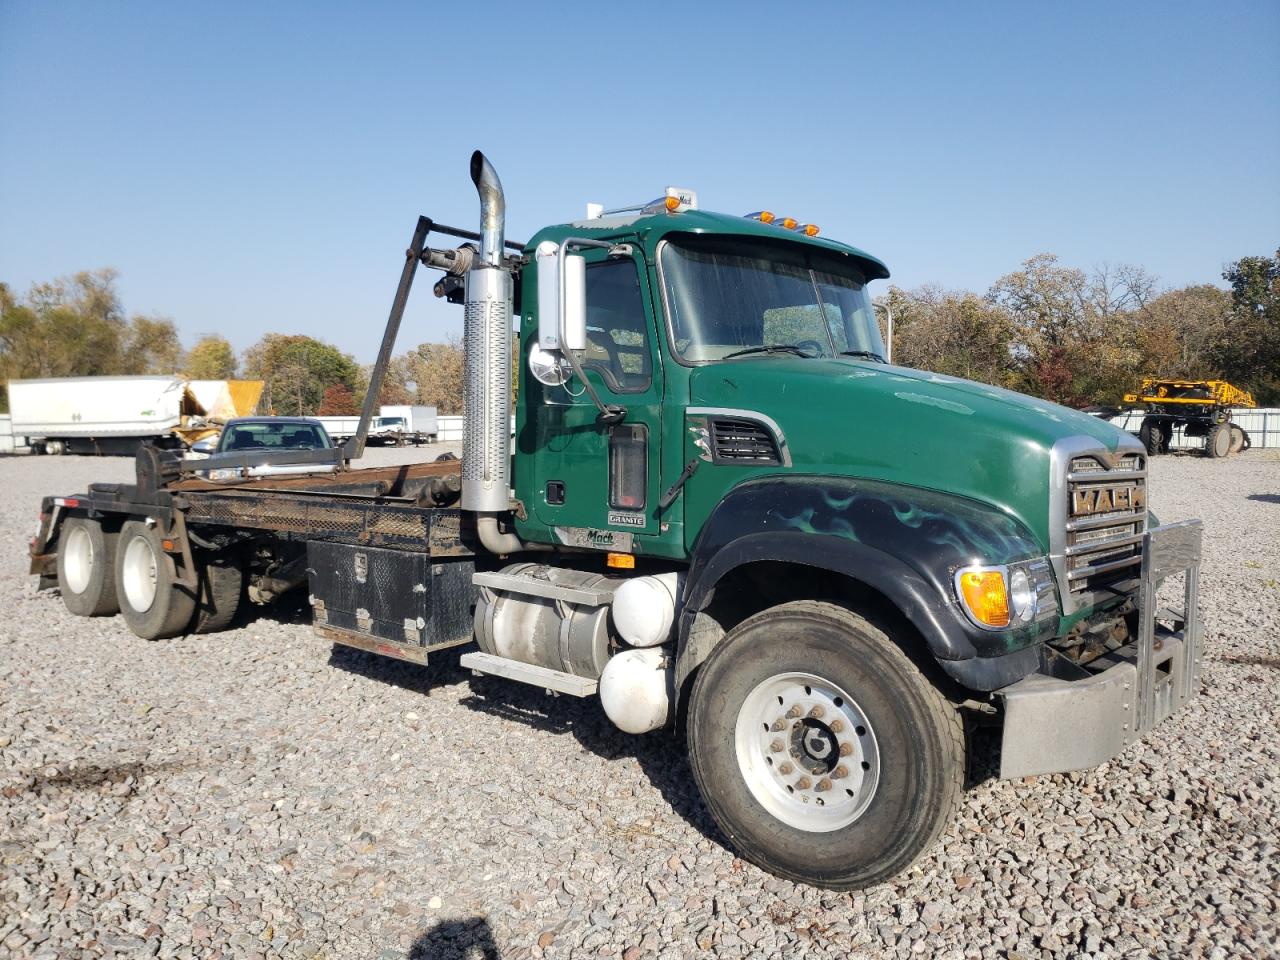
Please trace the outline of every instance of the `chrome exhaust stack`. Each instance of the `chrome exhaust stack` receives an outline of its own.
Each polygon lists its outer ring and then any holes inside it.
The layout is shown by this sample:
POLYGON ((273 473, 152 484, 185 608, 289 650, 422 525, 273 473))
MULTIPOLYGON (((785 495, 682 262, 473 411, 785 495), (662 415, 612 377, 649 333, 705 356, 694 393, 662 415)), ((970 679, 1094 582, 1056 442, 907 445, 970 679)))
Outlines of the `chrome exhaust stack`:
POLYGON ((464 331, 465 423, 463 450, 461 508, 486 514, 507 511, 510 505, 510 462, 512 278, 503 262, 505 202, 501 183, 494 168, 479 150, 472 155, 470 170, 481 204, 481 248, 465 279, 464 331))

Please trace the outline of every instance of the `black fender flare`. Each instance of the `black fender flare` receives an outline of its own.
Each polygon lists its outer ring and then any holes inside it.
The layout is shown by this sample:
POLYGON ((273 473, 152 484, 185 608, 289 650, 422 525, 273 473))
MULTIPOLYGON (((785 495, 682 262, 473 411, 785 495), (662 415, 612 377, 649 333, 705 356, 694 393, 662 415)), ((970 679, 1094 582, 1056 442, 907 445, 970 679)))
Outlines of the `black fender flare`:
POLYGON ((840 477, 787 475, 756 478, 736 486, 720 501, 699 534, 681 597, 676 669, 677 690, 720 639, 697 630, 698 614, 712 602, 718 584, 733 570, 754 562, 777 561, 833 572, 854 579, 883 595, 922 634, 930 654, 963 685, 989 691, 1017 679, 1036 668, 1039 657, 1033 646, 1053 633, 1057 619, 1005 631, 984 631, 971 623, 960 608, 952 584, 956 568, 970 563, 1003 564, 1045 555, 1047 551, 1020 520, 989 505, 953 494, 889 482, 840 477), (980 660, 995 669, 974 672, 965 665, 980 660))

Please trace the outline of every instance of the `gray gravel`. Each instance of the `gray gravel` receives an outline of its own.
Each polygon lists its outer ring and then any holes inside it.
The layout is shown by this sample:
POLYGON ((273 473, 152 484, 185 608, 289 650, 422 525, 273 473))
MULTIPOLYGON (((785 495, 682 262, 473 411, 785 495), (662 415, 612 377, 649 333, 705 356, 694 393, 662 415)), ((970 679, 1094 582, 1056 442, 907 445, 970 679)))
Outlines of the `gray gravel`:
POLYGON ((187 957, 689 957, 1107 957, 1276 955, 1280 898, 1280 726, 1280 453, 1253 451, 1228 461, 1166 456, 1153 463, 1151 504, 1164 521, 1201 515, 1208 535, 1203 580, 1208 655, 1203 696, 1146 742, 1094 772, 973 785, 944 841, 904 877, 866 893, 837 895, 779 880, 734 857, 702 808, 681 753, 663 733, 632 739, 612 730, 597 703, 547 698, 537 690, 464 676, 454 652, 419 668, 323 644, 297 616, 264 617, 230 632, 150 643, 137 639, 117 620, 73 619, 53 591, 37 595, 24 558, 41 494, 75 492, 94 479, 129 479, 130 460, 0 458, 0 601, 6 616, 0 631, 0 954, 25 957, 136 956, 187 957))

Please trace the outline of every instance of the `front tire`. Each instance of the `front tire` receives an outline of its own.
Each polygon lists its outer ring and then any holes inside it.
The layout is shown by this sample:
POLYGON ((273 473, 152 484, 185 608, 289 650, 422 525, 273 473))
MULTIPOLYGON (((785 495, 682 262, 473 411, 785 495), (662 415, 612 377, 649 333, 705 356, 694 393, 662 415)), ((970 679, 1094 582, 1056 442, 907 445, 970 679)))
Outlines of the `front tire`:
POLYGON ((1149 455, 1154 456, 1159 455, 1165 451, 1165 442, 1164 433, 1160 422, 1153 419, 1147 419, 1142 422, 1139 432, 1139 439, 1149 455))
POLYGON ((853 612, 827 602, 799 601, 768 609, 732 629, 701 667, 691 695, 688 725, 689 753, 694 776, 714 819, 742 855, 768 871, 793 880, 835 889, 855 889, 881 882, 902 872, 935 842, 955 814, 962 792, 965 758, 963 727, 960 716, 885 633, 853 612))
POLYGON ((176 561, 163 550, 160 535, 154 527, 138 521, 128 521, 122 527, 116 555, 115 586, 122 614, 132 632, 143 639, 160 639, 174 636, 184 631, 192 619, 196 605, 195 595, 176 581, 176 561))
POLYGON ((61 526, 57 559, 57 581, 65 607, 71 614, 87 617, 114 615, 119 609, 116 597, 114 568, 118 533, 102 529, 101 523, 80 517, 70 517, 61 526))

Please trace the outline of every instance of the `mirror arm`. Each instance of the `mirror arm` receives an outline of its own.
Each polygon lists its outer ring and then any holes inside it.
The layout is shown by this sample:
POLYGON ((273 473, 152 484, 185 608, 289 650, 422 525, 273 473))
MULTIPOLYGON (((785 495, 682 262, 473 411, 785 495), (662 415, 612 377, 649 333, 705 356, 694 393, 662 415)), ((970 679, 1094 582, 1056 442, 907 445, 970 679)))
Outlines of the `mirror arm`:
POLYGON ((606 405, 590 382, 573 350, 568 348, 564 323, 566 296, 566 259, 569 248, 594 247, 608 250, 612 252, 621 245, 591 239, 570 237, 560 243, 558 258, 558 277, 560 314, 558 321, 561 354, 565 357, 599 412, 597 422, 603 424, 613 424, 622 422, 627 414, 626 408, 619 405, 606 405))

